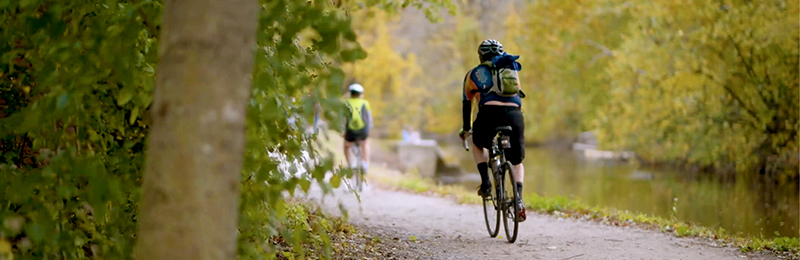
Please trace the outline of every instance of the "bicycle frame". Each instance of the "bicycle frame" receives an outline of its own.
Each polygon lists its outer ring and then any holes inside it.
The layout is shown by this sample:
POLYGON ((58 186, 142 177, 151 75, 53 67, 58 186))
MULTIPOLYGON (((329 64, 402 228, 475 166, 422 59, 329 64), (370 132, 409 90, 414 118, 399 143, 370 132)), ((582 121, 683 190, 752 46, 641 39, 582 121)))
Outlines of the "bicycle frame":
POLYGON ((491 149, 489 149, 489 160, 492 173, 494 176, 495 180, 502 180, 494 183, 496 191, 497 198, 493 198, 497 201, 496 205, 504 209, 507 207, 504 196, 505 195, 502 181, 504 177, 505 171, 501 168, 504 162, 506 162, 505 154, 503 148, 510 148, 509 137, 498 132, 493 139, 491 149))

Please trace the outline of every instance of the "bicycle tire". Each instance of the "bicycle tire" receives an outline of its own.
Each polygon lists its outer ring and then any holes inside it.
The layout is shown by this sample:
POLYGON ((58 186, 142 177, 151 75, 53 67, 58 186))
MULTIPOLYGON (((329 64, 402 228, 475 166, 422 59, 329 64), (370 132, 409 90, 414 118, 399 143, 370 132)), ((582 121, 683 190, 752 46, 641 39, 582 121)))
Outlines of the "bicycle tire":
POLYGON ((362 171, 359 167, 354 174, 354 176, 356 184, 356 189, 359 193, 360 192, 363 190, 363 178, 362 171))
POLYGON ((491 192, 490 190, 491 197, 483 198, 483 205, 484 217, 487 230, 489 234, 492 238, 496 237, 499 233, 499 229, 501 220, 501 211, 498 205, 498 195, 496 191, 497 180, 495 180, 495 174, 491 174, 489 180, 491 184, 491 192), (492 220, 494 223, 494 229, 492 229, 492 220))
POLYGON ((357 144, 350 149, 353 149, 353 154, 355 158, 356 163, 356 167, 353 169, 355 169, 352 175, 355 181, 355 190, 360 193, 363 189, 363 183, 362 162, 361 150, 357 145, 357 144))
POLYGON ((505 231, 507 240, 511 243, 515 243, 518 233, 518 229, 519 223, 518 214, 520 210, 517 202, 519 199, 519 193, 513 179, 514 169, 510 162, 504 162, 501 167, 502 171, 503 186, 502 190, 503 194, 503 202, 502 213, 505 231), (512 187, 509 190, 508 186, 512 187))

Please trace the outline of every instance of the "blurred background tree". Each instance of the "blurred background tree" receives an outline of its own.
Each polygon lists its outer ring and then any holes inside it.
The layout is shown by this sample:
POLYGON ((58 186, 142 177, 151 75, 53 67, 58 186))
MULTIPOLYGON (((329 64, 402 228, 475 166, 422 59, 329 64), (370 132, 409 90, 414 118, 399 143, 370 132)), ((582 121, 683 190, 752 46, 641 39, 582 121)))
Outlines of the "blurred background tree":
MULTIPOLYGON (((417 95, 410 100, 423 100, 424 107, 404 106, 424 116, 410 123, 430 136, 451 135, 460 127, 460 93, 464 74, 478 63, 475 53, 478 44, 485 38, 500 39, 509 53, 521 55, 523 85, 529 96, 523 100, 523 110, 526 117, 526 140, 532 144, 572 142, 580 132, 590 131, 598 136, 602 149, 635 151, 645 162, 696 166, 721 173, 756 173, 793 178, 798 177, 798 91, 798 0, 758 2, 738 1, 647 2, 642 3, 614 0, 590 1, 501 1, 471 0, 457 2, 459 12, 454 15, 443 15, 442 23, 424 27, 421 12, 409 11, 398 14, 399 18, 376 15, 374 24, 389 24, 388 37, 386 51, 371 53, 366 60, 355 63, 361 78, 380 77, 387 68, 372 65, 399 55, 406 58, 400 68, 421 68, 423 73, 394 74, 392 85, 399 84, 404 95, 417 95)), ((378 127, 385 125, 389 136, 397 136, 393 116, 378 119, 378 127)), ((375 31, 356 30, 365 46, 371 46, 375 31)), ((367 86, 380 89, 386 86, 367 86)))

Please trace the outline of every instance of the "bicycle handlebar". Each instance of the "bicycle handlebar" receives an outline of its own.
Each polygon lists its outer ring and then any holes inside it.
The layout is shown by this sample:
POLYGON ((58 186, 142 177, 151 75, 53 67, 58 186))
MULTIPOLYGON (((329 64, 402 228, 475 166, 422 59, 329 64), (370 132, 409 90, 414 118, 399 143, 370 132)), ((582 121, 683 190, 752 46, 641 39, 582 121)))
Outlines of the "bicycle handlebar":
POLYGON ((463 143, 463 147, 464 147, 466 151, 469 151, 470 147, 469 149, 469 144, 467 140, 467 136, 468 138, 471 134, 471 132, 467 132, 467 133, 462 139, 463 143))

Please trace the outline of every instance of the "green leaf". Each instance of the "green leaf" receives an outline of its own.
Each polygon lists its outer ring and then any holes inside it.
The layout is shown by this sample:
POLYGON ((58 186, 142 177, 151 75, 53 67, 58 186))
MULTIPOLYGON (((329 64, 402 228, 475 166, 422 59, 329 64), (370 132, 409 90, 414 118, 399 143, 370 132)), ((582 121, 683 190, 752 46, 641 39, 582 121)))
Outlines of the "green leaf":
POLYGON ((308 192, 308 191, 310 187, 311 183, 310 181, 305 179, 301 179, 299 182, 299 184, 304 192, 308 192))
POLYGON ((34 4, 38 2, 38 0, 21 0, 20 3, 20 7, 24 7, 23 8, 34 4))
POLYGON ((11 0, 0 0, 0 8, 5 8, 9 6, 11 2, 11 0))
POLYGON ((341 180, 341 176, 337 174, 336 174, 331 177, 330 182, 331 187, 335 189, 339 187, 340 185, 341 180))
POLYGON ((131 112, 129 120, 129 124, 133 125, 138 117, 140 108, 137 106, 136 108, 135 106, 131 112))
POLYGON ((79 236, 74 238, 74 245, 79 247, 84 245, 86 241, 85 240, 83 237, 79 236))
POLYGON ((59 196, 60 198, 65 199, 71 198, 75 187, 74 187, 69 184, 65 184, 67 185, 62 185, 58 187, 56 192, 59 196))
POLYGON ((57 98, 57 109, 61 110, 62 109, 66 107, 69 103, 69 97, 67 93, 64 93, 57 98))
POLYGON ((37 244, 41 243, 45 236, 45 229, 39 224, 34 223, 26 227, 26 235, 36 244, 37 244))
POLYGON ((122 106, 129 102, 133 97, 135 93, 135 91, 134 87, 123 87, 120 91, 117 98, 117 104, 121 106, 122 106))
POLYGON ((87 131, 89 135, 89 140, 93 142, 96 142, 101 139, 100 138, 99 134, 93 129, 91 128, 90 127, 87 131))

